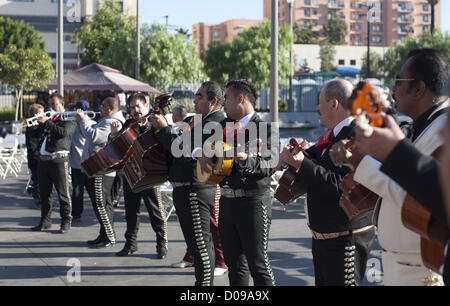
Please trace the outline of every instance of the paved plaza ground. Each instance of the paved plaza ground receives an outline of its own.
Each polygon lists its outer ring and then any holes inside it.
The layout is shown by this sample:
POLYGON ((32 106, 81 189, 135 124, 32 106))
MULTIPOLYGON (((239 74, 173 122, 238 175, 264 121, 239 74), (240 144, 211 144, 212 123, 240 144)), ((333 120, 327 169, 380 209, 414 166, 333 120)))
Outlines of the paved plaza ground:
MULTIPOLYGON (((0 179, 0 286, 25 286, 95 286, 99 285, 116 286, 192 286, 194 282, 194 268, 178 269, 169 266, 182 259, 186 247, 175 212, 169 217, 168 224, 169 251, 166 259, 160 260, 156 259, 156 248, 155 235, 150 226, 148 217, 143 204, 141 211, 141 228, 138 236, 139 250, 137 254, 127 257, 118 257, 114 254, 123 247, 125 241, 124 234, 126 227, 122 196, 120 206, 115 213, 115 227, 117 238, 117 244, 114 248, 102 249, 94 249, 85 244, 87 240, 96 238, 99 228, 90 201, 85 193, 85 211, 80 224, 75 224, 69 233, 64 235, 58 233, 60 220, 58 204, 54 196, 53 226, 48 232, 30 232, 31 227, 38 224, 40 219, 40 212, 29 195, 24 192, 28 177, 25 164, 17 177, 10 175, 4 180, 0 179)), ((269 244, 269 256, 275 276, 276 284, 280 286, 314 286, 314 274, 311 251, 311 237, 305 220, 303 198, 297 202, 286 207, 275 201, 273 205, 273 213, 269 244)), ((227 274, 215 278, 215 285, 228 287, 228 278, 227 274)), ((371 257, 378 261, 381 254, 377 246, 372 252, 371 257)), ((169 200, 165 202, 167 209, 171 204, 169 200)), ((364 285, 375 285, 366 280, 364 285)))

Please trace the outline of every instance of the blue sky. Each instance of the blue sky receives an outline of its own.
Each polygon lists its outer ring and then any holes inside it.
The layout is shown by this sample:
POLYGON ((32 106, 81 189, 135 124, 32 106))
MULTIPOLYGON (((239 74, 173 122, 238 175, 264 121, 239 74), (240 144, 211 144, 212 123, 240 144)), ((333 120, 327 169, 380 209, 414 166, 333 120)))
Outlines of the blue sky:
POLYGON ((173 25, 187 29, 191 32, 192 24, 200 22, 216 24, 231 19, 263 19, 263 0, 141 0, 141 21, 149 23, 157 22, 163 24, 167 23, 164 16, 168 15, 168 24, 173 25))
MULTIPOLYGON (((157 22, 163 24, 167 23, 164 16, 168 16, 168 24, 191 30, 194 23, 200 22, 217 24, 230 19, 263 19, 263 0, 141 0, 141 16, 142 22, 152 23, 157 22)), ((440 0, 441 6, 441 30, 450 32, 450 19, 442 12, 450 12, 450 0, 440 0)))

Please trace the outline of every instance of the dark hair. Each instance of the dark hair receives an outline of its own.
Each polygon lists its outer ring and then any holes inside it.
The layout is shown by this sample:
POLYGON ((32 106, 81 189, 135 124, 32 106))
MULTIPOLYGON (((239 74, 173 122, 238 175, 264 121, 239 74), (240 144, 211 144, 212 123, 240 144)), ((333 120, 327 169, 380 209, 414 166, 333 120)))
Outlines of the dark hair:
POLYGON ((144 103, 145 106, 148 103, 145 95, 141 93, 137 93, 135 94, 134 94, 128 98, 127 102, 128 106, 132 101, 140 101, 144 103))
POLYGON ((207 87, 206 93, 207 93, 208 100, 212 100, 217 97, 217 105, 223 105, 225 99, 223 90, 219 83, 218 83, 214 81, 207 81, 203 83, 202 82, 201 87, 207 87))
POLYGON ((425 48, 421 49, 417 49, 411 50, 406 57, 411 60, 409 67, 408 67, 411 74, 411 78, 414 78, 415 82, 410 82, 413 84, 421 80, 425 83, 426 87, 430 89, 434 93, 438 95, 443 94, 448 78, 448 60, 440 51, 429 48, 425 48))
POLYGON ((64 104, 64 97, 62 96, 58 93, 52 93, 54 94, 50 95, 49 100, 50 101, 55 97, 57 97, 60 103, 64 104))
POLYGON ((246 80, 234 80, 229 82, 226 86, 227 89, 231 87, 235 90, 235 95, 242 94, 243 94, 246 99, 255 107, 256 105, 256 100, 258 99, 258 95, 255 88, 251 83, 246 80))

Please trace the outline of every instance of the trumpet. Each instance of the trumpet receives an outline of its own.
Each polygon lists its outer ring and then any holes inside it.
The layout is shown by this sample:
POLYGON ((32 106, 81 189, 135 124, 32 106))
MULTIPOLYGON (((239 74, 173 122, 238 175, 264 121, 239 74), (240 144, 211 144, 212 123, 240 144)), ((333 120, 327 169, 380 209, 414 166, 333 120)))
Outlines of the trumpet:
POLYGON ((56 112, 52 110, 40 114, 33 117, 29 118, 26 119, 26 125, 29 127, 36 126, 40 123, 36 120, 43 117, 47 117, 45 118, 50 119, 55 116, 59 116, 61 120, 66 121, 74 121, 77 114, 82 113, 86 114, 90 119, 94 119, 96 115, 100 114, 99 112, 89 111, 85 111, 77 110, 79 111, 60 112, 56 112))

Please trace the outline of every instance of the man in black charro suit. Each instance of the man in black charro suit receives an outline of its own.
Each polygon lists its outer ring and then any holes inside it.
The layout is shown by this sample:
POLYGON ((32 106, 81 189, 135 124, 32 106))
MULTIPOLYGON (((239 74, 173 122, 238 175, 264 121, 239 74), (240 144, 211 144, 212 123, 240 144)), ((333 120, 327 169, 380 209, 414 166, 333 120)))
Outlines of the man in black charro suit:
MULTIPOLYGON (((149 214, 151 225, 156 235, 156 244, 157 258, 162 259, 166 257, 168 249, 167 230, 166 216, 161 197, 160 186, 149 188, 139 193, 133 192, 127 180, 123 178, 123 185, 125 208, 125 216, 127 227, 125 234, 126 242, 122 250, 116 253, 117 256, 125 256, 134 254, 138 250, 137 243, 137 237, 140 221, 140 213, 141 199, 143 200, 149 214)), ((150 109, 149 103, 144 95, 139 93, 130 97, 128 101, 129 110, 132 118, 126 121, 121 130, 119 124, 113 124, 111 136, 114 137, 134 123, 140 120, 149 113, 150 109)), ((142 134, 148 130, 150 124, 146 121, 138 124, 136 127, 138 134, 142 134)))
POLYGON ((298 170, 296 179, 307 184, 307 209, 308 223, 313 237, 312 248, 316 286, 331 285, 343 285, 350 286, 359 285, 363 280, 365 272, 367 259, 373 244, 375 231, 371 221, 373 215, 369 214, 362 218, 350 221, 344 211, 339 205, 341 194, 339 184, 345 176, 351 170, 348 166, 336 167, 330 159, 330 150, 332 145, 342 139, 347 139, 351 137, 354 126, 346 108, 346 103, 352 94, 353 86, 347 81, 339 79, 334 79, 325 84, 320 94, 318 109, 321 124, 327 128, 327 137, 321 137, 315 145, 306 150, 309 159, 301 152, 293 157, 288 147, 284 148, 280 158, 298 170))
MULTIPOLYGON (((70 174, 69 169, 69 159, 68 157, 71 145, 71 139, 77 125, 72 121, 64 121, 58 116, 48 119, 44 116, 36 120, 43 129, 43 136, 39 145, 40 149, 38 172, 41 214, 40 224, 32 228, 33 231, 41 231, 50 228, 52 223, 51 218, 52 206, 51 202, 52 188, 54 184, 59 198, 60 207, 61 223, 60 233, 66 233, 70 230, 72 218, 71 213, 72 208, 69 190, 70 186, 69 179, 70 174)), ((50 96, 49 105, 51 109, 57 112, 64 112, 64 98, 56 93, 50 96)))
POLYGON ((210 81, 202 84, 196 93, 195 106, 196 116, 186 118, 182 126, 169 127, 161 115, 152 115, 151 122, 156 131, 156 137, 169 153, 170 151, 174 157, 169 170, 169 179, 173 186, 173 200, 186 243, 190 252, 194 257, 196 286, 208 286, 213 285, 215 256, 214 246, 210 226, 210 217, 211 209, 214 203, 216 191, 216 185, 200 184, 197 178, 195 153, 196 145, 202 146, 204 141, 211 135, 203 130, 206 124, 218 125, 225 117, 224 113, 220 110, 224 102, 223 92, 219 84, 215 82, 210 81), (178 148, 186 154, 179 154, 178 148), (200 136, 195 140, 195 134, 200 136), (181 139, 187 140, 184 143, 181 139))
MULTIPOLYGON (((249 269, 253 279, 255 286, 269 286, 276 285, 267 252, 269 232, 271 221, 270 177, 274 172, 270 160, 274 155, 264 155, 274 150, 273 141, 278 142, 278 138, 273 140, 271 134, 271 126, 260 119, 254 109, 258 95, 252 84, 245 80, 236 80, 228 83, 226 87, 225 100, 225 111, 228 117, 220 123, 225 130, 223 134, 226 143, 236 148, 231 174, 220 181, 221 193, 219 216, 219 228, 225 261, 229 269, 229 281, 231 286, 247 286, 249 282, 249 269), (256 153, 258 139, 263 143, 262 154, 256 153), (248 145, 249 150, 242 150, 248 145), (235 127, 227 130, 227 127, 235 127), (237 129, 237 133, 231 131, 237 129), (266 135, 262 134, 265 129, 266 135)), ((200 160, 206 172, 209 160, 205 155, 200 160)))

